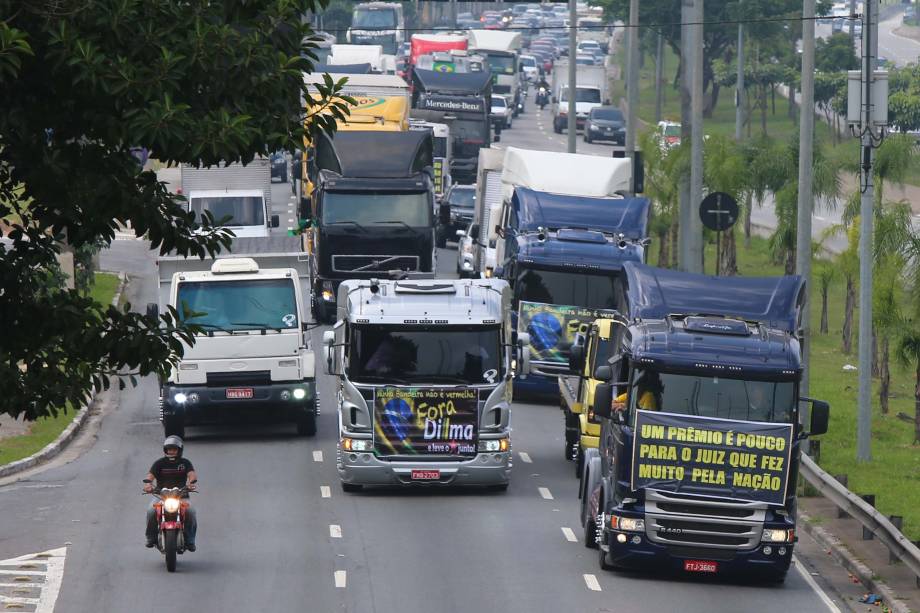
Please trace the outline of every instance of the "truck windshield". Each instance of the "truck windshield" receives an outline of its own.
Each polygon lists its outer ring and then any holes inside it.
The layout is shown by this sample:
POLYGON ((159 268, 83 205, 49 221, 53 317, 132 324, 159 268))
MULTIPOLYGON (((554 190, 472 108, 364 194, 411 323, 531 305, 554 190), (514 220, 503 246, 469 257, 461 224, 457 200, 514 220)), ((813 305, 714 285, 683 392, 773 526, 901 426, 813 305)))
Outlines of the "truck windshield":
POLYGON ((791 382, 749 381, 724 377, 700 376, 666 373, 640 368, 636 373, 631 401, 633 406, 650 403, 640 407, 674 413, 726 419, 778 423, 790 423, 793 417, 795 405, 795 384, 791 382), (647 392, 651 392, 651 396, 641 400, 647 392))
POLYGON ((480 148, 488 145, 487 141, 488 135, 488 126, 485 120, 485 114, 473 119, 457 119, 451 123, 451 133, 454 145, 453 150, 454 155, 458 157, 476 157, 480 148))
POLYGON ((587 274, 582 271, 559 271, 528 268, 516 279, 515 292, 518 300, 550 304, 609 309, 616 308, 613 275, 587 274))
POLYGON ((208 197, 194 197, 190 199, 190 210, 200 217, 204 211, 209 211, 217 222, 227 218, 223 225, 232 226, 260 226, 265 224, 263 198, 259 196, 210 196, 208 197))
POLYGON ((431 225, 431 216, 432 206, 429 201, 427 192, 407 193, 378 192, 370 191, 347 192, 329 191, 324 193, 322 201, 322 224, 355 223, 365 226, 396 220, 401 221, 412 227, 427 227, 431 225))
POLYGON ((354 328, 351 341, 348 376, 352 381, 383 382, 392 381, 400 384, 449 383, 487 384, 497 382, 502 376, 500 326, 459 326, 431 328, 361 325, 354 328))
POLYGON ((291 279, 253 279, 247 280, 192 282, 181 282, 178 287, 177 305, 183 323, 202 325, 206 332, 219 331, 225 332, 267 329, 295 329, 299 326, 294 284, 291 279))
MULTIPOLYGON (((600 91, 597 89, 576 88, 576 103, 601 103, 600 95, 600 91)), ((566 89, 561 90, 560 102, 567 102, 567 96, 568 90, 566 89)))
POLYGON ((487 54, 487 61, 493 74, 514 74, 515 70, 515 62, 513 56, 487 54))
POLYGON ((395 11, 386 9, 365 9, 359 8, 354 11, 352 24, 352 28, 357 29, 392 29, 397 27, 395 11))

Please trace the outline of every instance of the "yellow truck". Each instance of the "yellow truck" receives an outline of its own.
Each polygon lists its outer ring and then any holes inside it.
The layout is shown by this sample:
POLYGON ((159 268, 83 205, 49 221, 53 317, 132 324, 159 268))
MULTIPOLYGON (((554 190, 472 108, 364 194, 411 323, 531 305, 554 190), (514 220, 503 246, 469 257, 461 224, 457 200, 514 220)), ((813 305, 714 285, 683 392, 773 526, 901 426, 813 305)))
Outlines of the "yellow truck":
POLYGON ((569 362, 570 374, 559 376, 560 404, 565 420, 565 458, 576 461, 575 475, 580 477, 582 472, 584 449, 598 448, 601 425, 593 413, 594 390, 599 383, 609 383, 609 375, 606 381, 597 377, 599 367, 610 368, 609 360, 615 353, 615 337, 617 329, 623 329, 615 319, 603 318, 588 324, 583 324, 577 334, 578 339, 572 347, 569 362))

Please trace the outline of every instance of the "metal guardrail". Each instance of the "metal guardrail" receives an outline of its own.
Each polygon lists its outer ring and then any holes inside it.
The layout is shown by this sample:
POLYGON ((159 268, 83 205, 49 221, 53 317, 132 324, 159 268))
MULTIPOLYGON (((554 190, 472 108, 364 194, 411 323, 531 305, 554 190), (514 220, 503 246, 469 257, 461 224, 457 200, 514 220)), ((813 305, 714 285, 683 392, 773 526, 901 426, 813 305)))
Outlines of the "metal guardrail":
POLYGON ((845 487, 832 476, 821 468, 804 452, 801 456, 800 472, 804 478, 824 496, 861 523, 866 529, 870 531, 888 548, 891 553, 909 567, 920 583, 920 549, 908 539, 881 513, 845 487))

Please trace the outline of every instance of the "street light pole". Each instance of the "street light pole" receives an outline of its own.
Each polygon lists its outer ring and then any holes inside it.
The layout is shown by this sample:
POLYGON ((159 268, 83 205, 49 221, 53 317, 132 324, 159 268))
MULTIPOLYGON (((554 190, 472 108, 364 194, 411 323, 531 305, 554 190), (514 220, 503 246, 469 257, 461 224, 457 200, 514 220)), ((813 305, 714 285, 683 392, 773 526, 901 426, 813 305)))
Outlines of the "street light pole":
POLYGON ((569 20, 570 18, 569 37, 568 77, 567 122, 567 149, 568 153, 576 153, 576 147, 577 125, 576 120, 576 90, 577 86, 576 75, 576 61, 577 47, 576 36, 577 14, 577 5, 576 0, 569 0, 569 20))
POLYGON ((691 212, 688 225, 681 230, 688 233, 689 247, 688 251, 689 259, 685 268, 688 272, 703 273, 702 224, 698 215, 692 210, 702 202, 703 192, 703 59, 704 50, 703 41, 704 0, 694 0, 693 21, 695 25, 691 25, 693 53, 692 60, 693 64, 691 88, 691 157, 690 202, 691 212))
POLYGON ((627 124, 625 144, 626 156, 629 160, 634 158, 637 127, 636 123, 637 109, 639 101, 638 89, 639 81, 639 46, 638 13, 639 15, 638 0, 630 0, 629 26, 627 30, 628 51, 627 56, 628 65, 627 70, 627 124))
POLYGON ((739 16, 737 46, 737 63, 736 86, 736 99, 735 138, 736 142, 742 141, 743 119, 744 93, 744 65, 743 26, 741 17, 742 13, 741 8, 743 3, 739 1, 739 16))

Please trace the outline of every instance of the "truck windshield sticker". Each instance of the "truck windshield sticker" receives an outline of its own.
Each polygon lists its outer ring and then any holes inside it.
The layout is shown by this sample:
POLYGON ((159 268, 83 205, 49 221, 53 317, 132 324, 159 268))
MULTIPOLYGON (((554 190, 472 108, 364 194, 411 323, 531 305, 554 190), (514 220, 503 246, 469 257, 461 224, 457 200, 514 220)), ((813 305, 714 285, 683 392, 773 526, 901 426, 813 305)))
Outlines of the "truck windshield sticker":
POLYGON ((287 313, 282 318, 283 323, 288 327, 294 327, 296 324, 296 319, 297 321, 296 315, 292 313, 287 313))
POLYGON ((374 442, 376 455, 425 455, 470 456, 477 454, 477 433, 478 396, 476 390, 440 388, 383 388, 376 391, 374 406, 374 442))
POLYGON ((483 372, 482 378, 488 382, 488 383, 493 384, 497 376, 498 372, 496 369, 490 369, 483 372))
POLYGON ((793 440, 793 425, 727 420, 641 410, 637 410, 633 447, 631 483, 633 489, 642 488, 670 492, 736 500, 747 500, 772 504, 784 504, 786 495, 793 440))
POLYGON ((610 317, 615 313, 610 310, 586 308, 574 306, 545 304, 532 302, 519 301, 518 330, 530 334, 531 362, 560 364, 567 363, 570 348, 575 341, 580 324, 594 321, 599 318, 610 317))

